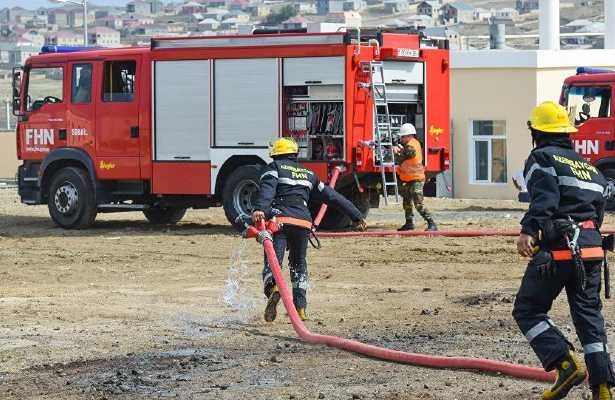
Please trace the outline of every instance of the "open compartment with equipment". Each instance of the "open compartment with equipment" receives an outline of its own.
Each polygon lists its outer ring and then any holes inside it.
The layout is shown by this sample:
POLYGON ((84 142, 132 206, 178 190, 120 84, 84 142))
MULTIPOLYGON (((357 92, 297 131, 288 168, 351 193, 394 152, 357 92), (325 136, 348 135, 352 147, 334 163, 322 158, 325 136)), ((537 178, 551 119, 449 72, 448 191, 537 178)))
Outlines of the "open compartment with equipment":
POLYGON ((417 139, 425 144, 425 122, 424 72, 423 63, 418 62, 396 61, 384 61, 384 74, 386 87, 387 101, 389 109, 391 128, 392 133, 397 133, 402 124, 406 123, 410 123, 415 126, 417 133, 417 139))
POLYGON ((341 160, 345 159, 344 118, 345 113, 344 96, 344 57, 312 57, 310 58, 290 58, 284 60, 283 108, 285 115, 283 119, 284 130, 283 135, 294 138, 300 146, 299 158, 304 161, 328 161, 341 160))

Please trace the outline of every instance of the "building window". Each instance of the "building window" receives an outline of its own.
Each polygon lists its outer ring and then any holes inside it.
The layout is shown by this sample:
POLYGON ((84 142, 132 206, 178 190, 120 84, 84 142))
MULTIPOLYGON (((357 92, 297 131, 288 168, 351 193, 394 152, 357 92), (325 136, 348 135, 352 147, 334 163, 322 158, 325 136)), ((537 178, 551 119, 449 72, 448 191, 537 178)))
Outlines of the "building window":
POLYGON ((133 100, 135 88, 136 62, 134 61, 108 61, 104 63, 104 80, 103 101, 108 102, 129 102, 133 100))
POLYGON ((480 120, 473 120, 471 123, 471 160, 472 164, 471 169, 471 183, 507 183, 507 177, 506 138, 506 121, 480 120))

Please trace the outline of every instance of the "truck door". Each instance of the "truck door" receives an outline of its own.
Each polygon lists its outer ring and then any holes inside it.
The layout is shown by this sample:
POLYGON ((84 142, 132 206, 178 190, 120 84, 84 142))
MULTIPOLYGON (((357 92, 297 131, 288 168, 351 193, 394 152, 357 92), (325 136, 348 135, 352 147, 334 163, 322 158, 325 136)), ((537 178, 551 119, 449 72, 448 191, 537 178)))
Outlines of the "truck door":
POLYGON ((574 149, 583 156, 594 162, 601 158, 615 154, 614 143, 614 126, 615 120, 612 115, 611 108, 611 101, 612 89, 610 83, 593 83, 589 84, 575 84, 567 88, 566 99, 566 105, 579 132, 572 135, 574 149))
POLYGON ((42 159, 54 148, 60 145, 60 138, 66 134, 66 125, 65 116, 66 106, 65 102, 66 94, 64 79, 65 70, 64 65, 58 64, 34 65, 28 71, 26 92, 25 121, 21 124, 20 139, 22 159, 42 159))
POLYGON ((94 95, 93 76, 99 72, 100 65, 91 61, 77 61, 69 63, 70 79, 71 84, 70 93, 70 99, 67 103, 67 110, 66 119, 67 135, 66 142, 68 146, 82 148, 90 154, 95 154, 94 144, 95 142, 95 106, 94 95))
POLYGON ((140 149, 140 117, 139 106, 140 86, 138 82, 141 78, 140 74, 141 60, 139 56, 108 58, 102 62, 102 94, 97 96, 96 109, 96 158, 97 172, 100 179, 113 179, 136 180, 140 179, 140 165, 139 161, 140 149))

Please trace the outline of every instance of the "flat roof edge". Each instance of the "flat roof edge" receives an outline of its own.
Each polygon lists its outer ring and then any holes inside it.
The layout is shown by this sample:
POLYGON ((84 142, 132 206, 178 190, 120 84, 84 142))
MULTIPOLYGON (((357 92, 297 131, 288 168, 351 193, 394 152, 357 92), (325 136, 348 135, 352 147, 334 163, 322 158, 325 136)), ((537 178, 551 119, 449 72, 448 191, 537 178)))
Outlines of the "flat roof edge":
POLYGON ((562 50, 556 51, 550 50, 451 50, 450 65, 451 69, 501 69, 505 68, 520 69, 567 68, 575 68, 579 66, 597 67, 615 65, 615 50, 608 49, 591 49, 587 50, 562 50))

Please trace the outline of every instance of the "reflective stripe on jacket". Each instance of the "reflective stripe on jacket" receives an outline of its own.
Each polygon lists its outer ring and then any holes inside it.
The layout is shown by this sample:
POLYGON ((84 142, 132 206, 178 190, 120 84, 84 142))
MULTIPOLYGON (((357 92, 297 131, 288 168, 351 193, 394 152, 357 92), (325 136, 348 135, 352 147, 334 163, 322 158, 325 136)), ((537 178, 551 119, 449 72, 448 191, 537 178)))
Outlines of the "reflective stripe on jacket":
MULTIPOLYGON (((537 237, 540 230, 546 229, 548 222, 557 219, 570 219, 577 223, 591 220, 594 224, 586 224, 590 229, 582 229, 578 241, 580 248, 601 246, 601 238, 597 228, 601 226, 604 213, 605 200, 602 195, 607 182, 601 172, 573 150, 570 140, 566 137, 555 137, 546 139, 531 152, 525 164, 524 174, 530 197, 530 205, 521 222, 523 233, 537 237)), ((557 243, 544 243, 548 250, 566 249, 566 244, 563 238, 557 243)))
POLYGON ((354 222, 363 218, 361 213, 352 202, 322 182, 313 171, 297 162, 294 158, 281 157, 265 167, 261 174, 259 191, 253 204, 254 210, 263 211, 269 219, 274 216, 281 217, 287 217, 285 223, 310 228, 312 219, 308 203, 312 199, 318 202, 323 202, 332 205, 350 217, 354 222), (296 220, 307 221, 303 223, 296 220))
POLYGON ((404 146, 411 146, 415 151, 414 157, 404 160, 397 169, 400 180, 405 182, 414 181, 425 181, 425 176, 423 163, 422 150, 420 143, 417 139, 413 138, 404 146))

